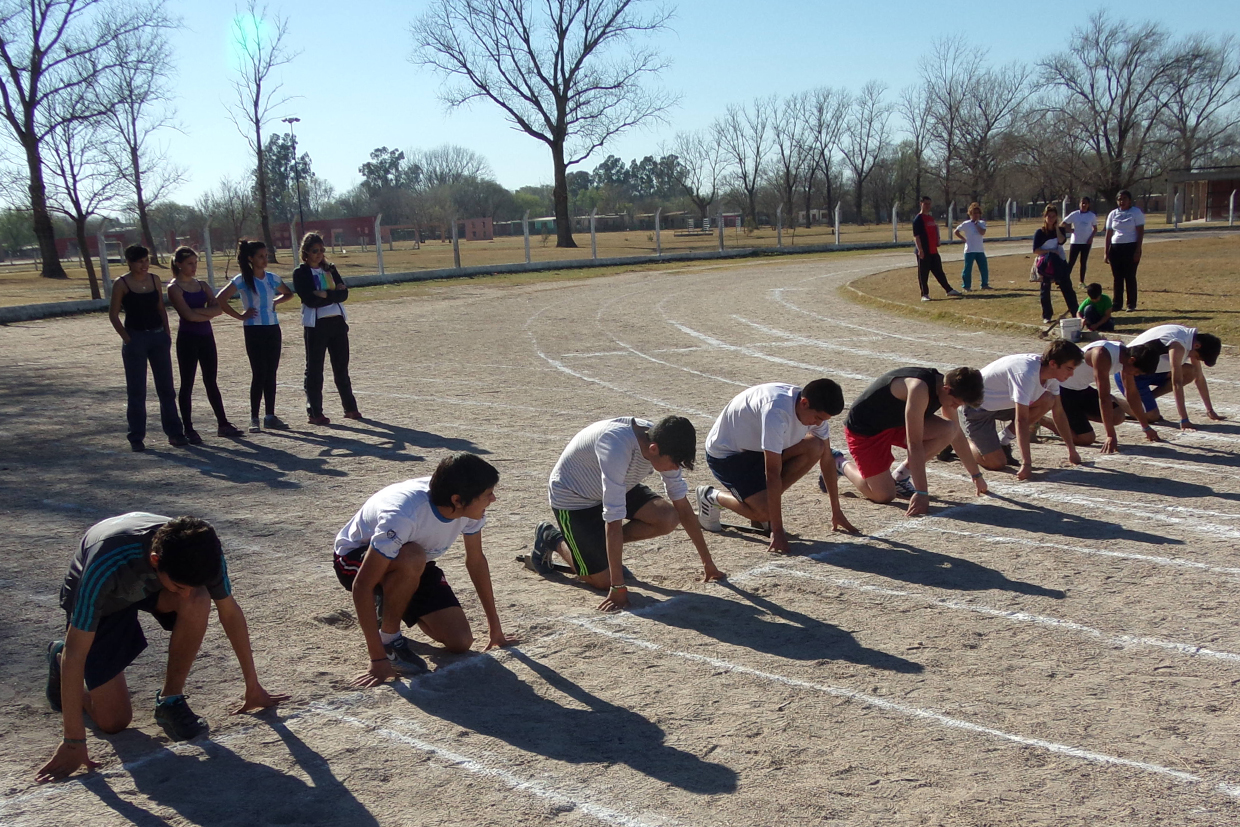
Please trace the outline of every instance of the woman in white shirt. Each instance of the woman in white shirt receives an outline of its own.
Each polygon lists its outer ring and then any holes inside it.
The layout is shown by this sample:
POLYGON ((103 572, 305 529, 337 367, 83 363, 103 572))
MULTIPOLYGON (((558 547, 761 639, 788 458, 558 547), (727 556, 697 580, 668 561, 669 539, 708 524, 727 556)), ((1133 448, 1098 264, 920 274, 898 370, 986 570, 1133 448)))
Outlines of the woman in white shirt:
POLYGON ((1063 219, 1064 224, 1072 227, 1072 232, 1068 262, 1069 277, 1078 257, 1080 260, 1080 283, 1083 287, 1086 283, 1087 264, 1097 226, 1097 215, 1092 209, 1092 200, 1088 197, 1081 197, 1078 208, 1063 219))
POLYGON ((1143 212, 1133 205, 1131 193, 1127 190, 1121 190, 1116 198, 1117 207, 1106 218, 1105 261, 1110 264, 1113 275, 1113 301, 1114 311, 1123 307, 1129 311, 1135 310, 1137 305, 1137 270, 1141 259, 1145 220, 1143 212), (1127 289, 1127 301, 1125 305, 1125 289, 1127 289))
POLYGON ((962 223, 955 229, 954 235, 965 242, 964 264, 962 274, 962 284, 965 291, 971 290, 971 280, 973 265, 977 265, 981 281, 981 289, 990 289, 988 281, 988 264, 984 249, 984 238, 986 231, 986 223, 982 218, 982 210, 979 202, 972 202, 968 209, 969 220, 962 223))

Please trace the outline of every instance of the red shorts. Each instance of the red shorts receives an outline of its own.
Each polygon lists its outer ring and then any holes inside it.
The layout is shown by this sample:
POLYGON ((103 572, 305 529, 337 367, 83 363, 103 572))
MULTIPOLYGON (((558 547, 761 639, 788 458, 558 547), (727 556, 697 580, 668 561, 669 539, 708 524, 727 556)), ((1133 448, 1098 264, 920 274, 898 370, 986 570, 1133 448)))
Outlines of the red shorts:
POLYGON ((848 449, 854 463, 864 478, 869 478, 889 471, 893 459, 892 446, 906 448, 906 429, 902 427, 886 429, 873 436, 866 436, 857 434, 845 427, 845 433, 848 449))

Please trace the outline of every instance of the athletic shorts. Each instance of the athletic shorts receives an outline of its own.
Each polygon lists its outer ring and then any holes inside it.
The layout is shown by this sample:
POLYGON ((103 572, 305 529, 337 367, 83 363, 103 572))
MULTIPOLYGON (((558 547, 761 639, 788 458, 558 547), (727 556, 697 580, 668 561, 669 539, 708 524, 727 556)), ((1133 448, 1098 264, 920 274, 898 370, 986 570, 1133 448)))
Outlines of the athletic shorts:
MULTIPOLYGON (((1148 413, 1158 409, 1157 400, 1153 393, 1161 386, 1171 379, 1171 372, 1135 375, 1134 379, 1143 405, 1144 412, 1148 413)), ((1118 372, 1113 376, 1118 388, 1123 388, 1122 373, 1118 372)))
MULTIPOLYGON (((584 509, 553 509, 558 524, 572 555, 574 567, 578 576, 592 575, 608 570, 606 542, 606 524, 603 519, 603 505, 599 505, 584 509)), ((646 504, 661 497, 646 485, 639 483, 626 493, 626 513, 630 519, 646 504)))
MULTIPOLYGON (((418 587, 410 599, 402 618, 407 627, 414 627, 421 617, 446 608, 460 607, 459 602, 442 571, 435 562, 430 561, 426 565, 418 587)), ((341 584, 350 591, 367 549, 363 547, 353 550, 342 556, 333 554, 335 572, 341 584)), ((382 617, 382 586, 376 586, 376 608, 378 615, 382 617)))
POLYGON ((966 406, 962 406, 965 434, 983 455, 1002 450, 996 422, 1002 421, 1006 422, 1015 420, 1015 407, 998 411, 990 411, 966 406))
POLYGON ((85 682, 88 690, 94 690, 121 674, 147 646, 147 641, 138 617, 139 610, 151 614, 165 631, 173 631, 177 618, 176 612, 163 613, 155 611, 159 596, 158 592, 122 610, 102 617, 95 631, 95 636, 85 662, 85 682))
POLYGON ((906 429, 902 427, 889 428, 871 436, 857 434, 845 427, 845 438, 852 460, 864 478, 870 478, 889 471, 894 458, 891 447, 896 446, 907 449, 906 436, 906 429))
POLYGON ((716 458, 707 454, 707 464, 717 480, 742 502, 753 496, 766 490, 767 486, 765 466, 765 451, 743 451, 724 458, 716 458))
POLYGON ((1101 420, 1100 394, 1095 387, 1090 386, 1083 390, 1075 390, 1061 387, 1060 398, 1072 432, 1077 435, 1092 433, 1091 417, 1101 420))

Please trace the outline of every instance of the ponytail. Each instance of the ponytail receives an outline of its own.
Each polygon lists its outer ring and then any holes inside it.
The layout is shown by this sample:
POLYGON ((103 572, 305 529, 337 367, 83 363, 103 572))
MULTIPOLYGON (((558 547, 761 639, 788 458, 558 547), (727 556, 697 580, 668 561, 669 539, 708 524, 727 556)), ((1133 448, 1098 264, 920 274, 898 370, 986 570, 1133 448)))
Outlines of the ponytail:
POLYGON ((260 249, 266 249, 263 241, 253 241, 242 239, 238 241, 237 259, 245 285, 252 292, 256 293, 255 274, 250 260, 260 249))
POLYGON ((190 257, 197 257, 197 253, 192 247, 186 246, 180 246, 175 251, 170 266, 171 271, 174 277, 179 277, 180 273, 180 265, 190 257))

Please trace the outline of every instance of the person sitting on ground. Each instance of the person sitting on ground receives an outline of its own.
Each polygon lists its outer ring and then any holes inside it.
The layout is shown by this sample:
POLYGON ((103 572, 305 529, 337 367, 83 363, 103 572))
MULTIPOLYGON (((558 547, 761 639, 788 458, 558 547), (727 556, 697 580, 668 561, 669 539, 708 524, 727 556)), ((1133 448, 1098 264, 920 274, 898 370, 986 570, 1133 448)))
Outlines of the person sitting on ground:
POLYGON ((557 553, 587 585, 608 591, 599 609, 606 611, 620 610, 629 604, 623 566, 623 544, 667 535, 683 524, 703 563, 705 582, 724 578, 724 574, 715 566, 695 514, 687 499, 688 489, 681 468, 692 470, 696 449, 696 433, 691 421, 679 416, 669 416, 656 423, 628 416, 596 422, 580 431, 570 441, 552 470, 547 492, 557 523, 542 522, 537 526, 532 565, 542 575, 550 572, 557 553), (666 501, 640 481, 656 470, 662 478, 666 501))
POLYGON ((407 676, 424 672, 428 668, 399 630, 402 619, 410 629, 415 625, 453 654, 468 651, 474 640, 470 624, 445 576, 435 563, 463 533, 467 570, 490 627, 487 650, 516 643, 516 639, 504 633, 495 603, 489 568, 481 543, 486 510, 496 499, 493 491, 500 477, 495 467, 473 454, 459 453, 443 458, 432 475, 390 485, 371 496, 336 536, 333 557, 335 571, 342 586, 351 592, 370 661, 369 668, 354 679, 354 686, 372 687, 402 674, 407 676))
MULTIPOLYGON (((1117 341, 1101 340, 1082 347, 1083 358, 1081 363, 1069 378, 1060 382, 1060 399, 1071 430, 1072 441, 1079 446, 1092 444, 1097 438, 1090 421, 1103 423, 1106 436, 1101 449, 1103 454, 1118 452, 1118 440, 1116 428, 1125 418, 1124 410, 1111 394, 1111 371, 1131 406, 1135 406, 1137 420, 1148 441, 1158 441, 1158 436, 1141 411, 1137 377, 1153 373, 1164 350, 1163 346, 1156 342, 1128 347, 1117 341), (1107 414, 1103 417, 1104 401, 1107 414)), ((1043 418, 1042 424, 1061 437, 1065 438, 1050 418, 1043 418)))
POLYGON ((772 383, 751 387, 734 397, 716 420, 706 440, 707 463, 716 479, 728 490, 723 492, 710 485, 697 487, 700 525, 710 531, 721 531, 720 506, 759 524, 769 523, 771 552, 790 552, 782 507, 783 493, 818 463, 830 501, 832 529, 856 532, 843 513, 839 504, 837 470, 830 444, 828 419, 844 410, 844 399, 840 387, 828 378, 812 380, 803 389, 790 384, 772 383))
MULTIPOLYGON (((1017 464, 1010 447, 1012 440, 1016 441, 1020 454, 1018 480, 1028 480, 1033 473, 1030 444, 1033 429, 1044 415, 1051 413, 1060 433, 1071 433, 1059 396, 1059 383, 1071 376, 1083 359, 1080 348, 1074 343, 1057 339, 1041 354, 1019 354, 1000 358, 983 368, 984 394, 981 406, 963 408, 965 432, 976 460, 986 470, 1002 470, 1006 464, 1017 464), (995 427, 998 420, 1013 423, 1000 435, 995 427)), ((1079 464, 1081 460, 1074 443, 1065 440, 1070 463, 1079 464)))
POLYGON ((130 725, 134 714, 124 671, 148 645, 137 612, 150 613, 171 636, 163 685, 155 696, 154 717, 172 740, 189 740, 207 731, 207 723, 191 711, 184 694, 184 685, 202 643, 214 602, 223 628, 239 662, 245 686, 243 701, 234 714, 273 706, 290 696, 269 694, 260 684, 256 673, 245 616, 233 595, 221 546, 213 526, 195 516, 172 518, 134 511, 102 521, 86 531, 61 588, 59 601, 68 618, 64 641, 56 640, 48 648, 49 674, 46 693, 50 706, 63 714, 63 740, 50 761, 36 774, 39 783, 67 776, 80 767, 97 766, 89 759, 83 713, 88 714, 103 733, 116 734, 130 725))
POLYGON ((1086 289, 1087 298, 1082 301, 1078 309, 1077 316, 1081 319, 1084 329, 1091 332, 1114 332, 1115 328, 1112 316, 1112 301, 1104 292, 1100 283, 1090 283, 1086 289))
POLYGON ((897 495, 909 497, 908 517, 928 513, 929 501, 926 459, 952 444, 974 481, 979 497, 989 490, 956 419, 961 404, 980 405, 983 394, 983 381, 980 371, 966 367, 950 370, 946 376, 931 368, 905 367, 890 371, 877 379, 853 402, 845 423, 845 434, 851 460, 837 460, 837 467, 868 500, 880 503, 890 503, 897 495), (892 445, 907 449, 907 457, 896 469, 892 469, 892 445))
MULTIPOLYGON (((1221 352, 1221 340, 1215 335, 1199 332, 1196 328, 1170 324, 1157 326, 1140 334, 1130 342, 1130 347, 1151 342, 1161 342, 1168 351, 1160 358, 1156 372, 1137 377, 1136 381, 1145 415, 1150 422, 1164 421, 1155 399, 1173 391, 1181 430, 1193 430, 1185 407, 1184 390, 1187 385, 1195 382, 1209 419, 1219 421, 1225 418, 1213 410, 1203 366, 1214 367, 1221 352)), ((1124 411, 1135 416, 1135 409, 1124 411)))

